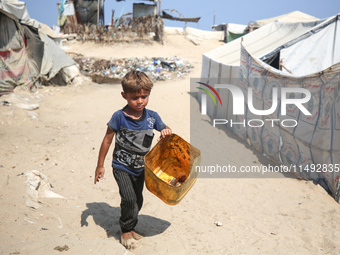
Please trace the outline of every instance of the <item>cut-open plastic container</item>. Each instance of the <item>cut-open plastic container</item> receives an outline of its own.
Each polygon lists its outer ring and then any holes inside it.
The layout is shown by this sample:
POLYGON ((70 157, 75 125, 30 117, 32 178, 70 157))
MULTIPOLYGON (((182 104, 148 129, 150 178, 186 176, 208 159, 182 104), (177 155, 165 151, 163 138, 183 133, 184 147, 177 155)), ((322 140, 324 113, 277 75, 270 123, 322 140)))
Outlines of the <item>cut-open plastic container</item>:
POLYGON ((200 151, 176 134, 172 134, 162 139, 153 147, 151 151, 146 154, 144 159, 145 173, 145 182, 147 189, 167 204, 171 205, 175 205, 179 203, 187 193, 196 181, 198 173, 194 170, 200 163, 201 158, 200 151))

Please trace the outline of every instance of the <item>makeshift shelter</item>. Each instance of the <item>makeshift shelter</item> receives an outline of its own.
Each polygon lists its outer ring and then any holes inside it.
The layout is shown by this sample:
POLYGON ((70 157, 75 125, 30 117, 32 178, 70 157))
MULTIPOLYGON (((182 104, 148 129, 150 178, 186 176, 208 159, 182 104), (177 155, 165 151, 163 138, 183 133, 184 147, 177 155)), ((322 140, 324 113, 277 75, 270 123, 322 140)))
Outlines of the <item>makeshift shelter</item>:
POLYGON ((319 20, 319 19, 315 17, 299 11, 295 11, 286 14, 270 18, 266 19, 258 20, 254 22, 255 27, 261 27, 270 23, 275 22, 289 22, 293 23, 300 22, 308 22, 315 21, 319 20))
POLYGON ((162 18, 171 20, 187 22, 192 22, 197 23, 200 19, 201 17, 188 18, 180 17, 175 17, 171 15, 164 10, 162 12, 162 18))
POLYGON ((226 28, 227 36, 227 42, 230 42, 238 38, 247 34, 248 33, 247 28, 247 26, 238 24, 228 23, 226 28))
POLYGON ((67 33, 78 33, 78 25, 86 25, 90 26, 92 25, 96 26, 98 25, 105 26, 104 7, 104 0, 62 0, 58 5, 58 24, 60 27, 62 32, 67 33))
POLYGON ((260 58, 267 63, 272 63, 273 59, 280 59, 284 66, 283 72, 292 74, 296 76, 305 76, 311 74, 320 72, 335 64, 340 62, 340 38, 339 15, 335 16, 325 20, 319 25, 314 27, 306 33, 287 43, 282 45, 269 53, 260 58))
MULTIPOLYGON (((247 99, 248 87, 253 91, 252 101, 255 109, 262 110, 271 108, 273 101, 273 88, 304 88, 310 90, 311 98, 305 105, 311 115, 304 115, 294 104, 286 107, 286 116, 281 111, 281 99, 279 95, 277 109, 267 116, 254 115, 245 101, 245 115, 233 115, 233 104, 231 94, 228 90, 217 89, 225 107, 214 107, 214 103, 208 104, 208 113, 212 118, 229 119, 239 123, 245 121, 245 123, 252 119, 256 119, 264 125, 243 126, 239 125, 230 128, 240 138, 248 141, 254 148, 273 160, 291 167, 292 171, 304 178, 312 179, 322 185, 339 202, 340 184, 340 173, 339 169, 340 155, 340 53, 339 14, 328 19, 315 22, 290 24, 278 22, 271 23, 245 36, 242 45, 240 40, 236 40, 224 46, 224 50, 230 47, 228 51, 218 49, 203 56, 202 79, 207 83, 227 83, 235 85, 241 89, 247 99), (279 124, 288 119, 295 121, 298 125, 290 127, 279 124), (274 67, 280 67, 281 59, 285 68, 281 70, 274 67), (279 120, 275 122, 266 121, 266 118, 279 120), (282 27, 278 30, 272 30, 274 26, 282 27)), ((292 92, 286 95, 290 98, 301 97, 301 94, 292 92)))
POLYGON ((188 36, 193 38, 194 39, 199 39, 216 40, 223 40, 224 36, 224 32, 222 31, 209 31, 197 29, 189 27, 186 27, 185 30, 185 34, 188 36))
POLYGON ((212 26, 214 31, 224 31, 224 42, 230 42, 248 33, 247 25, 243 25, 230 23, 226 24, 227 23, 223 23, 221 24, 212 26))
MULTIPOLYGON (((12 6, 7 4, 3 2, 0 2, 0 32, 1 36, 0 41, 0 94, 11 91, 16 85, 30 85, 29 70, 28 57, 25 48, 25 42, 22 30, 18 29, 20 25, 15 15, 12 11, 12 6)), ((26 14, 20 9, 18 9, 16 14, 22 17, 26 14)))
MULTIPOLYGON (((322 21, 315 21, 317 22, 297 23, 274 22, 252 32, 244 36, 244 45, 251 54, 256 57, 261 57, 267 53, 297 37, 308 31, 322 21)), ((231 84, 239 85, 240 72, 241 42, 241 37, 233 41, 222 46, 203 55, 202 64, 202 69, 201 78, 209 82, 209 80, 213 82, 223 82, 231 84)), ((225 117, 226 115, 231 116, 230 107, 213 107, 213 101, 210 106, 208 101, 208 114, 213 117, 225 117)), ((225 90, 221 90, 221 96, 228 98, 230 94, 225 90)))
POLYGON ((1 37, 0 44, 0 74, 1 78, 0 85, 0 95, 4 93, 12 91, 15 87, 21 85, 30 86, 37 81, 44 83, 52 83, 64 85, 70 82, 79 72, 75 62, 62 50, 56 44, 47 34, 54 36, 53 31, 46 26, 33 19, 30 19, 24 2, 14 0, 0 1, 0 19, 1 17, 0 28, 1 37))
MULTIPOLYGON (((324 186, 339 202, 340 182, 339 184, 340 172, 339 168, 340 155, 340 33, 340 13, 326 20, 306 33, 283 45, 262 57, 262 59, 269 62, 273 59, 279 58, 285 67, 281 71, 251 56, 249 60, 253 59, 256 63, 259 72, 265 72, 264 78, 269 81, 262 90, 270 90, 273 83, 282 86, 307 88, 311 93, 311 99, 305 104, 312 116, 307 116, 300 113, 296 107, 287 108, 287 117, 297 121, 297 125, 294 129, 276 126, 276 132, 272 129, 267 129, 268 136, 279 131, 284 144, 278 148, 281 160, 285 165, 292 164, 301 167, 305 170, 300 173, 303 177, 309 177, 319 182, 325 180, 324 186), (312 169, 316 166, 320 169, 312 169)), ((263 142, 263 152, 268 153, 268 146, 263 142)), ((247 52, 245 51, 242 58, 247 59, 247 52)), ((253 75, 254 69, 250 70, 249 75, 253 75)), ((265 96, 258 99, 265 102, 265 96)), ((277 113, 278 118, 284 118, 277 113)))

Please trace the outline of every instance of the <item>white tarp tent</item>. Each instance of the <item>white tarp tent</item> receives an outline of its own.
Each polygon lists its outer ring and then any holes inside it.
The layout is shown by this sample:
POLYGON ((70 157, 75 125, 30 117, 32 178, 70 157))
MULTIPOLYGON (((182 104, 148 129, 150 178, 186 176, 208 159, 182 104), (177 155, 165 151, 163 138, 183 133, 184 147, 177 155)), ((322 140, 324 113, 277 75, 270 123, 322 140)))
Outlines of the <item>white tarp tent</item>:
POLYGON ((293 23, 300 22, 308 22, 320 20, 317 18, 302 12, 298 11, 294 11, 286 14, 275 17, 255 21, 255 24, 253 24, 257 27, 261 27, 265 25, 270 23, 279 21, 280 22, 295 22, 293 23))
POLYGON ((209 31, 197 29, 189 27, 187 27, 186 26, 185 31, 186 36, 192 39, 200 39, 217 40, 223 40, 224 36, 224 31, 209 31))
MULTIPOLYGON (((297 23, 273 22, 246 35, 222 46, 203 55, 202 64, 202 69, 201 78, 207 81, 211 80, 229 82, 227 83, 237 85, 239 81, 241 48, 241 40, 244 39, 243 44, 252 55, 256 57, 261 57, 267 53, 297 37, 303 34, 321 22, 322 21, 314 21, 316 22, 297 23)), ((224 107, 219 107, 215 109, 212 101, 210 107, 208 101, 208 115, 219 118, 226 115, 228 110, 224 107)), ((229 95, 225 89, 220 91, 222 97, 228 97, 229 95)))
MULTIPOLYGON (((256 127, 242 126, 231 127, 232 131, 239 137, 249 142, 253 147, 273 160, 288 166, 295 166, 296 173, 302 177, 311 178, 319 183, 339 201, 340 191, 340 173, 339 169, 340 155, 340 46, 339 20, 340 15, 318 22, 312 27, 305 27, 306 23, 290 24, 294 26, 308 28, 308 30, 289 40, 276 40, 275 35, 262 38, 262 42, 247 40, 249 36, 275 24, 280 26, 280 22, 269 24, 258 30, 244 37, 243 44, 239 40, 241 51, 237 50, 240 55, 238 60, 235 52, 231 51, 233 65, 229 65, 225 58, 222 63, 210 58, 216 51, 205 54, 203 63, 202 78, 207 83, 215 78, 223 83, 229 83, 224 80, 225 76, 238 78, 238 82, 233 84, 238 86, 247 99, 247 89, 252 87, 253 95, 253 104, 256 109, 261 110, 268 109, 272 106, 273 88, 293 87, 309 89, 312 98, 305 104, 311 116, 302 114, 295 105, 287 105, 287 115, 280 115, 281 97, 278 98, 278 108, 271 114, 267 116, 254 115, 249 109, 247 102, 245 102, 245 115, 232 115, 232 97, 228 90, 218 90, 225 107, 214 107, 213 102, 208 103, 208 113, 212 118, 231 119, 235 122, 249 121, 251 119, 257 119, 265 123, 256 127), (282 71, 262 61, 259 57, 268 62, 278 57, 283 59, 285 67, 292 72, 282 71), (298 124, 294 127, 285 127, 279 123, 265 122, 265 117, 281 120, 292 119, 298 124), (272 40, 274 41, 266 49, 266 43, 272 40), (239 71, 229 72, 233 67, 239 71), (306 65, 309 69, 300 67, 306 65)), ((289 93, 288 98, 300 97, 297 93, 289 93)))
POLYGON ((265 61, 279 55, 280 61, 281 59, 286 69, 282 69, 286 73, 290 73, 296 76, 305 76, 311 74, 320 72, 335 64, 340 62, 340 29, 339 14, 326 20, 301 36, 279 47, 261 58, 261 60, 265 61))

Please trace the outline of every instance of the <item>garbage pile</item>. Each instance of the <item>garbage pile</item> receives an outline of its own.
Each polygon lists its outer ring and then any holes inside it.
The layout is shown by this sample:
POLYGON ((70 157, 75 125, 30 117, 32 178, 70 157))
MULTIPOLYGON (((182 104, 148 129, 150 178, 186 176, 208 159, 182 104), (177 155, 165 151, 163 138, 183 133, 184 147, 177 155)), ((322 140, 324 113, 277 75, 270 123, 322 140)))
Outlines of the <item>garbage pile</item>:
POLYGON ((80 70, 83 75, 91 76, 93 81, 99 83, 119 83, 128 71, 137 70, 145 72, 153 82, 159 81, 172 80, 187 75, 193 67, 189 62, 184 59, 181 59, 175 56, 171 58, 165 58, 161 57, 157 58, 129 58, 105 60, 100 60, 92 58, 76 58, 74 59, 79 65, 80 70))

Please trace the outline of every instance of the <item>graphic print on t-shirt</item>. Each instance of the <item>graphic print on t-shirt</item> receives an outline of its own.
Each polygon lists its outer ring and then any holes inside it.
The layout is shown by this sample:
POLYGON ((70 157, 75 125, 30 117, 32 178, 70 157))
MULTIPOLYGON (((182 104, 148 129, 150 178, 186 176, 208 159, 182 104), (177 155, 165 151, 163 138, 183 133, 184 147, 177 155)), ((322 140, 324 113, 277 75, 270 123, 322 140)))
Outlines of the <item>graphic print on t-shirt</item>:
POLYGON ((143 157, 150 149, 153 137, 153 129, 143 130, 133 130, 121 127, 119 131, 117 132, 116 137, 116 144, 115 149, 113 155, 114 159, 121 164, 130 168, 131 169, 140 169, 144 167, 143 157))

